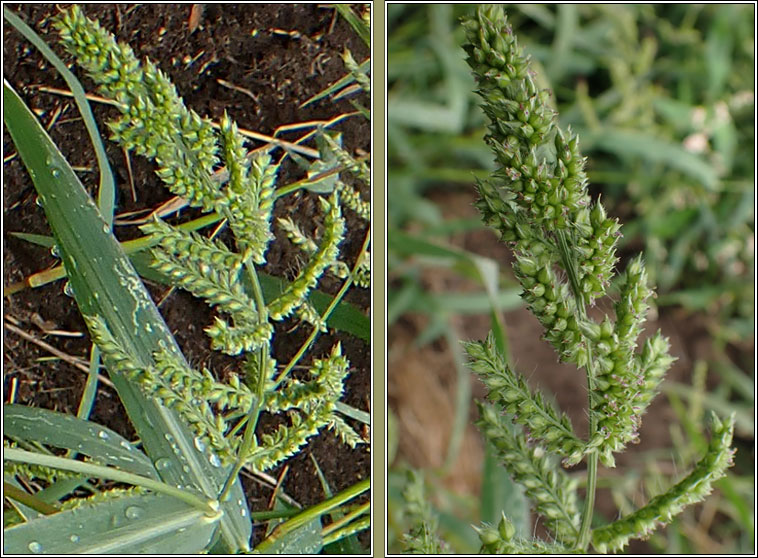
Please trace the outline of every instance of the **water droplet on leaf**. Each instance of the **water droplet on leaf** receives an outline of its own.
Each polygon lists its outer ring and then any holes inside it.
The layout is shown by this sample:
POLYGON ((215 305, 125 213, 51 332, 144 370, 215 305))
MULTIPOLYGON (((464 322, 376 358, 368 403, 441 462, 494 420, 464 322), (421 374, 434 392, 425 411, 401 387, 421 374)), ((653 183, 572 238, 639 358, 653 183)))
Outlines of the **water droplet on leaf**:
POLYGON ((200 452, 204 452, 206 448, 205 444, 200 436, 196 436, 194 439, 194 445, 196 449, 200 452))
POLYGON ((37 541, 33 541, 28 544, 28 549, 33 553, 41 553, 43 549, 42 545, 38 542, 37 541))
POLYGON ((125 516, 129 519, 136 519, 140 518, 143 514, 143 509, 137 506, 129 506, 125 511, 125 516))

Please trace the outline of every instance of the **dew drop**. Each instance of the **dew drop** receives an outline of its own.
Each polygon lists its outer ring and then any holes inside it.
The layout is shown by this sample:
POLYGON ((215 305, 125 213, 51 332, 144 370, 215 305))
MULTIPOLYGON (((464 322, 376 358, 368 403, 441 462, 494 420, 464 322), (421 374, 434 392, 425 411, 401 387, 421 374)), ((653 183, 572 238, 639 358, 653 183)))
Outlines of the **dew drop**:
POLYGON ((51 247, 50 252, 50 253, 53 257, 57 258, 60 258, 60 252, 59 248, 57 244, 55 244, 51 247))
POLYGON ((247 515, 247 510, 243 508, 240 509, 240 514, 242 517, 246 517, 247 515))
POLYGON ((28 544, 28 549, 33 553, 38 554, 36 553, 41 553, 43 549, 42 545, 38 542, 37 541, 33 541, 28 544))
POLYGON ((200 436, 196 436, 194 439, 194 445, 196 449, 200 452, 204 452, 206 448, 205 444, 200 436))
POLYGON ((155 465, 156 469, 161 470, 167 470, 171 465, 171 460, 167 458, 159 458, 155 463, 155 465))
POLYGON ((106 234, 111 232, 110 228, 105 222, 103 225, 103 232, 106 233, 106 234))
POLYGON ((80 538, 78 535, 74 534, 70 536, 69 539, 72 543, 78 543, 80 539, 80 538))
POLYGON ((212 466, 215 467, 219 467, 221 466, 221 462, 217 455, 212 453, 209 457, 209 461, 212 466))
POLYGON ((107 440, 110 437, 108 433, 104 431, 99 431, 98 433, 98 437, 103 440, 107 440))
POLYGON ((120 446, 129 451, 130 451, 133 449, 131 445, 126 441, 122 440, 120 443, 120 446))
POLYGON ((174 441, 174 438, 170 433, 166 433, 164 436, 166 440, 170 443, 174 441))
POLYGON ((71 286, 70 282, 67 281, 64 286, 64 287, 63 291, 65 295, 73 298, 75 296, 73 287, 71 286))
POLYGON ((39 195, 35 197, 35 204, 40 207, 44 207, 43 200, 43 198, 39 195))
POLYGON ((125 515, 127 519, 136 519, 140 518, 143 514, 143 508, 136 506, 128 506, 125 511, 125 515))
POLYGON ((51 167, 50 171, 53 177, 55 178, 59 178, 61 175, 62 174, 60 169, 56 167, 51 167))

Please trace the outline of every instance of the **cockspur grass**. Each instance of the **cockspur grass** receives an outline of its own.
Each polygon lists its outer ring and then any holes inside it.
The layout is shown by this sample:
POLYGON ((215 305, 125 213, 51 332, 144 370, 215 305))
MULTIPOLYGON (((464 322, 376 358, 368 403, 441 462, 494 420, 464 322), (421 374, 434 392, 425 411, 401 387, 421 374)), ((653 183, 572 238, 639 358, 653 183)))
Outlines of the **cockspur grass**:
MULTIPOLYGON (((513 369, 497 345, 497 335, 491 334, 485 341, 465 343, 470 368, 477 373, 489 390, 487 401, 480 405, 479 429, 513 479, 521 485, 548 532, 547 538, 528 537, 518 533, 506 507, 499 521, 477 527, 482 552, 528 554, 621 551, 632 539, 649 537, 654 530, 671 522, 685 507, 703 500, 733 461, 732 437, 735 419, 712 416, 710 441, 693 469, 668 490, 651 498, 646 504, 605 525, 598 526, 594 511, 599 466, 615 467, 615 455, 637 440, 640 422, 673 358, 669 354, 669 341, 659 332, 640 340, 653 294, 642 257, 632 258, 616 278, 616 247, 622 228, 588 192, 588 180, 576 133, 559 128, 548 90, 542 88, 500 6, 479 8, 474 16, 464 19, 465 49, 489 123, 486 139, 496 158, 496 170, 491 176, 477 181, 478 207, 485 220, 515 252, 514 272, 522 287, 522 298, 544 328, 544 338, 553 346, 560 360, 584 369, 588 396, 589 433, 585 439, 576 435, 571 420, 513 369), (598 320, 589 316, 588 309, 610 294, 614 313, 598 320), (576 474, 569 476, 564 468, 586 462, 583 503, 580 499, 576 474), (613 278, 617 288, 609 289, 613 278)), ((408 549, 439 542, 418 537, 405 543, 408 549)))
MULTIPOLYGON (((243 466, 262 474, 300 451, 308 439, 326 426, 351 448, 365 443, 344 418, 362 415, 340 401, 350 366, 338 342, 324 355, 312 354, 312 344, 351 284, 369 287, 369 232, 354 263, 342 261, 340 245, 347 231, 343 212, 353 211, 365 222, 371 217, 368 205, 351 184, 370 181, 368 165, 341 147, 339 135, 319 129, 321 156, 336 162, 328 170, 333 177, 326 187, 321 175, 302 181, 301 187, 319 191, 324 225, 316 239, 306 235, 293 223, 279 224, 286 235, 303 249, 307 259, 295 278, 277 290, 267 289, 259 272, 274 234, 272 212, 276 199, 297 188, 277 186, 278 163, 269 152, 248 152, 237 126, 225 115, 218 130, 185 106, 172 83, 150 60, 139 61, 133 51, 73 6, 54 21, 64 47, 98 84, 100 94, 116 102, 123 116, 109 124, 112 140, 158 163, 157 173, 171 192, 230 228, 232 243, 213 240, 156 218, 141 227, 153 246, 149 265, 169 282, 203 299, 219 313, 206 328, 212 348, 238 358, 241 369, 224 384, 209 370, 190 367, 106 219, 90 198, 69 165, 15 91, 5 83, 5 123, 40 195, 72 291, 88 329, 142 443, 141 450, 114 432, 83 419, 43 410, 4 405, 6 481, 18 499, 16 522, 4 531, 4 549, 9 552, 183 553, 209 551, 237 552, 250 550, 252 521, 238 476, 243 466), (279 363, 273 356, 274 323, 296 317, 313 330, 293 359, 279 363), (70 499, 62 507, 47 496, 23 491, 13 475, 47 480, 60 492, 86 485, 96 496, 70 499), (342 279, 342 287, 322 310, 315 310, 310 299, 325 272, 342 279), (86 483, 89 476, 131 484, 132 490, 98 492, 86 483), (258 420, 262 412, 283 417, 274 431, 262 431, 258 420), (55 456, 46 446, 69 450, 66 457, 55 456), (305 362, 307 373, 294 377, 291 370, 305 362), (343 181, 340 171, 356 178, 343 181)), ((256 548, 268 552, 312 552, 368 528, 368 505, 352 509, 347 502, 369 490, 368 478, 279 524, 256 548), (323 532, 321 517, 345 518, 323 532)), ((352 58, 345 58, 346 69, 360 85, 366 78, 352 58)), ((11 12, 5 17, 22 27, 11 12)), ((368 25, 360 17, 353 24, 368 25)))

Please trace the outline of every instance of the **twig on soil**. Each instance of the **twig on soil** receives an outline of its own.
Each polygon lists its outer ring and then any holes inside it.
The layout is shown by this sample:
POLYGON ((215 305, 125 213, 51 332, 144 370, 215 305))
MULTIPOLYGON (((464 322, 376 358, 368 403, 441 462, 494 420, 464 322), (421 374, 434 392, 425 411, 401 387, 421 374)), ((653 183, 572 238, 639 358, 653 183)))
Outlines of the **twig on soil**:
MULTIPOLYGON (((49 352, 55 356, 67 362, 85 373, 89 374, 89 368, 80 362, 82 360, 61 351, 49 344, 39 339, 10 323, 7 316, 6 318, 5 327, 10 331, 30 342, 49 352)), ((102 375, 98 373, 98 380, 108 386, 115 389, 111 381, 102 375)))
POLYGON ((234 84, 225 80, 219 78, 215 81, 220 85, 227 88, 244 94, 250 97, 257 105, 259 102, 259 98, 249 90, 240 86, 234 84))
POLYGON ((271 497, 268 505, 269 509, 273 509, 275 501, 277 497, 284 480, 285 479, 289 469, 289 464, 285 465, 280 474, 275 486, 271 497))

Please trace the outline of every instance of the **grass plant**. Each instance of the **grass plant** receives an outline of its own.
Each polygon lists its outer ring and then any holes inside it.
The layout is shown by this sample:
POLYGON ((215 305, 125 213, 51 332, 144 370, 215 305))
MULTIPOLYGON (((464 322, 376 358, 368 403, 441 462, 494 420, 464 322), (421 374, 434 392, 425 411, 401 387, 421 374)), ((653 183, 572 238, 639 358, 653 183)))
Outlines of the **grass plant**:
MULTIPOLYGON (((589 55, 581 61, 582 49, 590 49, 576 30, 579 19, 589 29, 594 22, 597 34, 613 25, 599 17, 593 21, 592 8, 577 14, 570 6, 555 10, 518 6, 513 9, 515 20, 556 34, 551 52, 537 44, 528 46, 540 62, 527 71, 509 30, 497 13, 475 15, 466 25, 469 58, 474 68, 485 111, 490 119, 489 141, 496 155, 496 172, 492 179, 477 169, 480 210, 516 250, 516 276, 523 283, 524 299, 546 328, 546 337, 564 359, 594 372, 588 372, 591 430, 590 439, 578 439, 566 419, 545 398, 533 393, 522 377, 510 370, 497 333, 483 343, 467 344, 473 368, 482 374, 498 406, 482 410, 480 425, 497 448, 504 463, 516 480, 524 481, 527 495, 550 532, 547 539, 534 541, 512 517, 481 525, 479 531, 483 551, 563 552, 590 548, 601 551, 620 549, 637 535, 647 536, 655 521, 679 521, 668 516, 681 509, 688 482, 696 481, 695 495, 720 474, 730 460, 731 421, 713 420, 711 444, 703 436, 697 456, 707 455, 700 464, 690 455, 693 473, 679 481, 656 482, 664 487, 648 495, 649 503, 640 509, 628 501, 622 512, 628 520, 598 528, 604 522, 592 511, 592 460, 599 459, 612 466, 613 453, 634 440, 638 421, 667 363, 666 342, 656 334, 645 342, 637 341, 650 295, 643 259, 633 257, 611 290, 606 282, 616 263, 614 251, 616 226, 584 187, 602 165, 620 165, 602 151, 603 143, 594 141, 614 123, 611 117, 593 130, 576 124, 576 134, 564 134, 552 113, 557 99, 543 96, 549 82, 562 100, 571 92, 558 85, 574 63, 603 65, 603 56, 589 55), (646 367, 649 380, 634 388, 616 382, 616 365, 622 354, 639 362, 622 368, 627 371, 646 367), (615 318, 592 323, 582 309, 611 292, 615 318), (567 466, 578 458, 589 461, 587 482, 579 472, 568 475, 548 457, 552 454, 562 458, 567 466), (599 160, 582 176, 584 159, 570 144, 578 135, 599 160), (582 240, 598 232, 607 239, 592 245, 593 254, 583 254, 582 240), (552 179, 569 183, 556 206, 548 198, 557 189, 552 179), (516 421, 529 426, 526 433, 499 415, 502 410, 516 412, 516 421), (643 404, 623 408, 618 398, 624 391, 630 400, 638 396, 643 404), (561 141, 573 151, 574 170, 561 156, 561 141), (575 492, 577 483, 589 487, 583 505, 575 492), (558 313, 567 300, 572 310, 563 309, 566 328, 558 313), (578 330, 577 344, 569 340, 575 322, 578 330), (563 56, 563 63, 550 63, 551 55, 563 56), (612 364, 611 376, 601 370, 612 364), (487 36, 490 50, 482 45, 487 36), (487 23, 489 16, 500 23, 487 23), (523 260, 527 272, 519 269, 523 260), (571 23, 575 32, 567 31, 571 23)), ((708 174, 693 174, 701 165, 699 160, 687 165, 688 154, 670 144, 670 149, 627 150, 620 144, 612 150, 625 156, 613 179, 622 184, 629 178, 626 169, 640 164, 638 159, 658 156, 655 173, 684 172, 690 188, 705 187, 708 174)), ((415 185, 418 194, 436 184, 454 182, 456 178, 424 174, 424 154, 400 178, 415 185), (421 169, 415 182, 410 176, 416 168, 421 169)), ((420 123, 397 132, 406 135, 402 146, 417 150, 424 140, 417 133, 420 123)), ((613 36, 617 44, 635 40, 633 24, 634 10, 629 9, 628 18, 617 23, 632 35, 613 36)), ((562 112, 561 122, 581 122, 580 102, 562 112)), ((401 30, 422 25, 423 18, 397 18, 397 44, 401 30)), ((669 264, 652 254, 645 254, 658 271, 669 264)), ((596 107, 617 106, 613 90, 596 107)), ((439 62, 435 79, 455 79, 453 71, 446 74, 439 62)), ((723 199, 731 197, 717 177, 713 180, 723 199)), ((505 500, 501 503, 507 514, 513 512, 518 505, 505 500)), ((445 131, 436 131, 439 145, 448 146, 445 131)), ((735 408, 734 401, 721 407, 721 412, 728 416, 735 408)), ((752 531, 752 520, 742 517, 746 535, 752 531)), ((441 521, 439 533, 458 535, 441 521)), ((426 85, 426 90, 442 93, 453 90, 426 85)), ((627 239, 641 233, 636 220, 627 239)), ((398 79, 396 93, 412 83, 398 79)), ((453 147, 447 161, 463 155, 453 147)), ((426 75, 435 76, 433 56, 426 75)), ((658 547, 665 538, 656 534, 652 539, 658 547)), ((652 21, 655 14, 645 13, 638 17, 652 21)), ((440 24, 433 16, 426 18, 430 25, 440 24)), ((625 126, 640 125, 631 116, 625 126)), ((647 68, 656 67, 657 60, 650 58, 647 68)), ((731 474, 718 485, 734 482, 731 474)), ((657 178, 645 177, 651 188, 657 178)), ((635 99, 631 93, 620 106, 635 99)), ((669 542, 677 536, 670 530, 669 542)), ((637 53, 628 52, 631 61, 637 53)), ((618 84, 625 83, 618 73, 618 84)))
MULTIPOLYGON (((132 51, 74 6, 55 19, 62 43, 98 85, 100 94, 117 103, 123 117, 109 124, 112 138, 125 148, 157 161, 159 175, 171 192, 207 214, 203 224, 219 223, 232 231, 229 244, 198 234, 197 227, 173 226, 157 218, 141 227, 147 236, 129 252, 150 248, 148 263, 166 281, 203 299, 220 313, 206 329, 214 349, 238 358, 241 369, 224 384, 209 370, 196 370, 187 362, 123 248, 111 233, 112 191, 98 209, 38 121, 8 83, 4 84, 5 122, 43 203, 70 289, 87 324, 95 348, 91 376, 95 378, 101 356, 142 444, 140 449, 112 431, 86 420, 45 410, 5 404, 5 482, 16 512, 4 531, 4 550, 15 553, 191 553, 213 550, 233 553, 251 550, 252 519, 258 513, 249 509, 238 476, 243 467, 262 473, 298 453, 309 438, 328 427, 351 448, 365 443, 344 418, 367 418, 340 401, 350 366, 337 342, 326 355, 313 355, 312 344, 351 285, 370 286, 369 232, 354 263, 341 260, 340 244, 347 231, 342 211, 352 211, 367 222, 371 211, 351 182, 340 178, 341 171, 369 185, 369 167, 341 147, 339 135, 318 129, 320 165, 297 185, 277 185, 278 163, 268 151, 249 152, 236 125, 225 116, 218 130, 185 106, 171 82, 151 61, 139 61, 132 51), (291 221, 277 222, 284 234, 308 257, 295 279, 272 288, 258 272, 274 234, 272 211, 276 199, 299 188, 319 192, 324 226, 317 239, 306 235, 291 221), (313 331, 289 362, 277 362, 273 356, 274 323, 295 318, 313 331), (316 305, 312 295, 325 272, 343 280, 338 294, 316 305), (90 476, 132 485, 126 490, 96 490, 86 482, 90 476), (44 493, 27 493, 14 476, 51 483, 44 493), (262 432, 257 419, 264 412, 282 416, 277 429, 262 432), (94 495, 58 500, 83 484, 94 495), (304 364, 308 374, 294 377, 291 370, 304 364), (67 450, 65 457, 54 454, 49 447, 67 450)), ((306 510, 281 510, 268 519, 269 530, 255 549, 260 552, 312 553, 368 528, 369 506, 348 503, 369 489, 368 478, 306 510), (326 514, 336 521, 326 529, 321 524, 326 514)), ((358 88, 367 84, 365 72, 349 56, 345 69, 358 88)), ((368 20, 353 15, 352 23, 368 38, 368 20)), ((17 27, 31 31, 7 10, 4 16, 17 27)))

